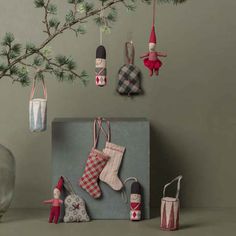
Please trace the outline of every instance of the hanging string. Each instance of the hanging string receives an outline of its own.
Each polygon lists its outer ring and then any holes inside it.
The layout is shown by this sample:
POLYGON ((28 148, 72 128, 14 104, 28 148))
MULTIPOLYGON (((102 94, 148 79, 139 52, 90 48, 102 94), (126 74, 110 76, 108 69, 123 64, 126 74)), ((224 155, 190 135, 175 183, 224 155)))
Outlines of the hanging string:
POLYGON ((125 204, 129 203, 128 202, 128 199, 125 187, 125 185, 127 182, 132 180, 133 181, 138 182, 138 179, 135 177, 130 177, 126 178, 126 179, 123 184, 124 184, 123 187, 123 189, 121 191, 121 197, 125 204))
POLYGON ((103 35, 101 27, 100 28, 100 45, 103 45, 103 35))
POLYGON ((156 11, 156 0, 153 0, 153 27, 155 25, 156 11))
MULTIPOLYGON (((100 25, 100 45, 103 45, 103 35, 102 28, 100 25)), ((103 9, 101 8, 100 16, 101 20, 103 21, 103 9)), ((102 21, 102 24, 104 23, 102 21)))

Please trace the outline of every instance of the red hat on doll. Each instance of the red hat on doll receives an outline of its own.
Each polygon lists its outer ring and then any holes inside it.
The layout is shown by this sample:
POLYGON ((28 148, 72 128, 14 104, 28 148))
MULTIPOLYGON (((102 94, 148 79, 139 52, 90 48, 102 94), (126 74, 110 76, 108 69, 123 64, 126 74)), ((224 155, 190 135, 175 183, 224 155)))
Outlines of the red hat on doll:
POLYGON ((61 176, 56 186, 54 187, 56 188, 61 192, 63 187, 64 181, 63 177, 61 176))
POLYGON ((152 28, 151 35, 150 33, 149 43, 153 43, 156 44, 156 37, 155 28, 153 24, 152 28))

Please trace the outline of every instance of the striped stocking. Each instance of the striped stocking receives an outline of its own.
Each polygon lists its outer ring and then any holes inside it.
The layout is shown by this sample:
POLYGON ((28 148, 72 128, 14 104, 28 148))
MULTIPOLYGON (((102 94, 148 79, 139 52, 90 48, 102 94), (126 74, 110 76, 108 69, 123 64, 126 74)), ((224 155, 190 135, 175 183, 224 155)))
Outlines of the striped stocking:
POLYGON ((100 180, 106 183, 113 189, 117 191, 122 190, 120 189, 124 186, 123 185, 118 176, 119 168, 120 167, 123 156, 125 149, 125 147, 119 146, 115 144, 108 142, 106 142, 106 145, 104 150, 102 152, 110 157, 106 165, 102 171, 99 178, 100 178, 100 180))

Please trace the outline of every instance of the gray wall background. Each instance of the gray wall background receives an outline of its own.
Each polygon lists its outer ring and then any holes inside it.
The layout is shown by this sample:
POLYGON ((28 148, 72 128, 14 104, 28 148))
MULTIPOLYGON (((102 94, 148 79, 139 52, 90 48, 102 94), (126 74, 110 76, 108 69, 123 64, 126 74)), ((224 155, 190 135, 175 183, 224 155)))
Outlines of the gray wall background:
MULTIPOLYGON (((146 117, 151 121, 152 159, 152 205, 156 207, 159 203, 162 185, 171 178, 180 173, 184 175, 182 195, 184 206, 199 207, 235 207, 236 189, 234 189, 236 176, 235 168, 236 162, 236 99, 235 86, 236 63, 235 56, 236 30, 235 12, 236 0, 190 0, 185 4, 178 7, 167 5, 160 6, 158 12, 159 50, 168 52, 168 58, 163 60, 164 64, 158 79, 148 77, 148 73, 137 56, 147 51, 151 22, 151 7, 143 5, 139 7, 135 13, 128 13, 123 9, 119 14, 119 19, 113 28, 112 34, 105 37, 105 43, 108 53, 109 85, 102 89, 97 88, 92 80, 86 89, 80 82, 71 83, 58 83, 52 78, 48 78, 47 82, 49 97, 48 121, 49 125, 47 132, 38 134, 31 134, 28 129, 28 104, 30 88, 22 88, 17 84, 12 86, 11 82, 6 79, 0 80, 0 143, 11 149, 16 157, 17 173, 15 196, 12 207, 41 207, 41 200, 50 197, 51 145, 51 139, 50 122, 56 117, 92 117, 96 116, 119 117, 146 117), (123 46, 130 34, 136 46, 136 64, 142 69, 144 77, 143 84, 146 94, 132 99, 118 96, 114 91, 117 71, 123 62, 123 46)), ((45 37, 42 32, 42 13, 34 8, 31 0, 10 0, 0 2, 0 37, 7 31, 15 32, 16 38, 22 42, 31 40, 37 43, 45 37)), ((54 51, 71 55, 77 60, 80 67, 87 70, 93 77, 95 50, 99 42, 99 35, 98 28, 92 23, 87 26, 87 34, 77 39, 69 32, 56 40, 52 45, 54 51)), ((60 6, 61 14, 65 9, 64 1, 58 1, 60 6)))

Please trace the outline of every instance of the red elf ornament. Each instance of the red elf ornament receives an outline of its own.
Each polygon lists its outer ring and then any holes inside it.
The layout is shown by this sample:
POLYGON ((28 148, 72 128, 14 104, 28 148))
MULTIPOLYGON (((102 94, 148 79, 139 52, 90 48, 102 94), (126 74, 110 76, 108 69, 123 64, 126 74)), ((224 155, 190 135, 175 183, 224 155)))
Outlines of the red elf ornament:
POLYGON ((149 52, 140 57, 140 58, 144 58, 143 63, 144 61, 144 65, 149 69, 149 75, 152 76, 154 71, 157 76, 159 74, 159 70, 162 65, 162 63, 159 59, 158 57, 164 57, 168 56, 164 53, 158 52, 156 50, 156 46, 157 42, 155 30, 155 10, 156 0, 154 0, 153 3, 153 24, 149 40, 149 52))
POLYGON ((60 206, 63 202, 60 198, 61 192, 63 187, 64 181, 63 177, 60 177, 59 181, 58 182, 53 191, 53 199, 47 200, 46 200, 42 203, 47 204, 51 204, 50 214, 49 219, 49 223, 52 223, 54 219, 54 223, 57 224, 59 219, 60 213, 60 206))

